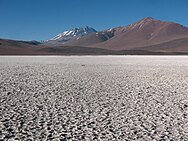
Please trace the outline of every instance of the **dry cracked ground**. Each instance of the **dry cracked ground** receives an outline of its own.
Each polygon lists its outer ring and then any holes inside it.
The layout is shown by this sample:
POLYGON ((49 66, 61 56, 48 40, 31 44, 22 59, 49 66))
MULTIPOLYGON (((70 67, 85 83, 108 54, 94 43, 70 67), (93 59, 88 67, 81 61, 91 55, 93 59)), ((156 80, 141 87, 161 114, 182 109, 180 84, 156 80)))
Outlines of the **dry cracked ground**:
POLYGON ((5 56, 0 58, 0 141, 45 141, 49 140, 56 141, 153 141, 188 141, 188 56, 92 56, 42 57, 11 57, 5 56))

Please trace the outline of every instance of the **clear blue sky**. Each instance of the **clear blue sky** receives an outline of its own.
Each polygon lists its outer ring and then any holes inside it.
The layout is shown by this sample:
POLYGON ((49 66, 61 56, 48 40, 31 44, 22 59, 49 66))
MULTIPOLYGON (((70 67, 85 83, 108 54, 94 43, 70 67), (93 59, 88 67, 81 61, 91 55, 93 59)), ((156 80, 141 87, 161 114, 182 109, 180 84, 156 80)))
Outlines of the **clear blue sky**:
POLYGON ((70 29, 76 27, 91 26, 97 30, 101 30, 106 29, 113 27, 127 25, 131 23, 141 19, 145 17, 151 17, 162 20, 169 21, 173 21, 188 26, 188 0, 0 0, 0 38, 4 38, 24 40, 46 40, 67 29, 70 29))

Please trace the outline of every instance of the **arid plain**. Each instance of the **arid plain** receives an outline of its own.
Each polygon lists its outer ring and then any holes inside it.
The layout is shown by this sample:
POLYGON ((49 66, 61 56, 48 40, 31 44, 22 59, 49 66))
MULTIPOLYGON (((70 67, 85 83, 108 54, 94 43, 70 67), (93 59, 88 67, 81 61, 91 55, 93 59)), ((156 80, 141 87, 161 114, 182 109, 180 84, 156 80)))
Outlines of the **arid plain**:
POLYGON ((68 140, 81 141, 130 141, 134 140, 139 141, 188 141, 188 56, 50 56, 38 56, 34 57, 26 56, 0 56, 0 141, 8 140, 15 141, 38 141, 42 140, 64 141, 68 140))

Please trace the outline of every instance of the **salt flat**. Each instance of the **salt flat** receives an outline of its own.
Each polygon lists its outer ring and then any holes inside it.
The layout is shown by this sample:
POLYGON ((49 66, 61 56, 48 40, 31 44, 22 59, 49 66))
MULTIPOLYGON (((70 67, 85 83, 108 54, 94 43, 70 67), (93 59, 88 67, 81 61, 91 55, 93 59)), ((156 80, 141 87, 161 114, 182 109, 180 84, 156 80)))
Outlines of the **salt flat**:
POLYGON ((0 59, 0 141, 6 140, 35 141, 45 140, 62 141, 71 140, 78 141, 130 141, 134 140, 139 141, 180 141, 184 141, 188 140, 188 56, 38 56, 34 57, 28 56, 2 56, 0 59))

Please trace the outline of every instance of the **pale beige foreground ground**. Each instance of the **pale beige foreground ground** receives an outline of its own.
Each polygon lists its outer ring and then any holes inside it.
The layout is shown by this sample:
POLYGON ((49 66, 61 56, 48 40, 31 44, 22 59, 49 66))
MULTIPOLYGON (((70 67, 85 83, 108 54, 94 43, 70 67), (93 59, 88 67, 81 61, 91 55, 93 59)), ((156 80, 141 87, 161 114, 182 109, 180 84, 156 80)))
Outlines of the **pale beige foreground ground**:
POLYGON ((77 56, 73 57, 69 56, 65 57, 0 57, 0 141, 6 140, 35 141, 45 140, 62 141, 70 140, 89 141, 130 141, 134 140, 139 141, 188 141, 188 57, 184 56, 102 56, 77 56))

